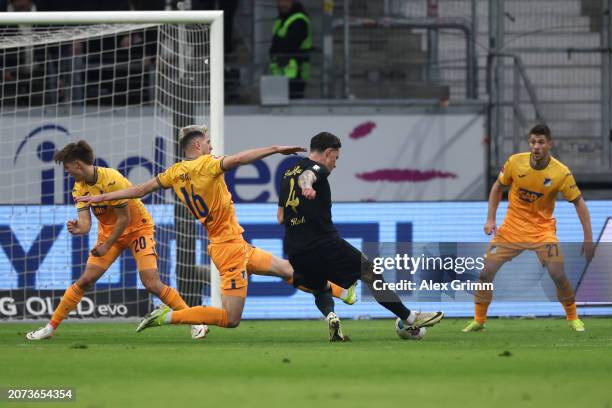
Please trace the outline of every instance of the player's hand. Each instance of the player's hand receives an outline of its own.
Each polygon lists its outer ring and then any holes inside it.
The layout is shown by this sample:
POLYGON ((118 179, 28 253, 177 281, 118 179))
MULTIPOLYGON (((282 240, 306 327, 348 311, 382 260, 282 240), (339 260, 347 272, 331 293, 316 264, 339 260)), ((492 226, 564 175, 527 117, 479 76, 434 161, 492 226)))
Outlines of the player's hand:
POLYGON ((589 262, 593 259, 594 255, 595 248, 593 242, 591 241, 584 241, 581 248, 581 255, 585 255, 584 256, 587 262, 589 262))
POLYGON ((74 202, 94 203, 98 203, 104 201, 105 201, 104 196, 104 194, 99 195, 89 196, 90 195, 84 196, 76 197, 74 202))
POLYGON ((306 152, 306 149, 302 147, 296 146, 278 146, 277 148, 277 152, 284 155, 294 155, 300 152, 306 152))
POLYGON ((74 219, 72 219, 67 221, 66 225, 68 230, 70 234, 75 235, 79 235, 84 233, 80 228, 78 222, 78 220, 74 219))
POLYGON ((487 221, 485 224, 483 229, 484 229, 485 234, 489 235, 494 234, 496 233, 497 229, 495 221, 487 221))
POLYGON ((89 252, 95 257, 101 257, 105 255, 108 251, 109 249, 106 243, 99 243, 94 246, 94 248, 89 252))
POLYGON ((302 190, 302 195, 306 198, 310 200, 311 200, 315 199, 316 195, 316 190, 315 190, 312 188, 305 188, 303 189, 302 190))

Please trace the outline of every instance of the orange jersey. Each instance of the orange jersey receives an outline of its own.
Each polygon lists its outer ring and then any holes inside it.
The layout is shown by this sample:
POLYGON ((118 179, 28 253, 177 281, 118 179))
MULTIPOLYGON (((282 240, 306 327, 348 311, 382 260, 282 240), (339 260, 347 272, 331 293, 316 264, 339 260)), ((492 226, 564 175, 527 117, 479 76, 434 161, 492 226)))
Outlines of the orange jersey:
MULTIPOLYGON (((98 220, 98 233, 103 236, 109 236, 114 228, 117 218, 114 209, 128 206, 130 214, 130 223, 126 228, 122 235, 123 236, 127 235, 134 231, 144 228, 152 228, 154 224, 151 216, 143 204, 140 199, 121 199, 123 200, 107 201, 92 204, 81 202, 76 203, 77 212, 91 209, 93 213, 98 220)), ((100 167, 94 167, 96 181, 93 185, 83 181, 76 182, 73 189, 72 194, 74 198, 81 196, 92 195, 99 195, 105 193, 124 189, 131 186, 131 183, 115 169, 100 167)))
POLYGON ((564 164, 552 157, 547 167, 541 170, 533 169, 530 164, 530 152, 514 154, 507 160, 498 177, 499 182, 504 185, 511 185, 509 196, 509 204, 507 214, 499 231, 509 240, 513 242, 542 242, 556 237, 556 221, 553 215, 557 195, 560 191, 566 200, 572 201, 579 197, 581 193, 571 172, 564 164))
POLYGON ((210 155, 203 155, 196 159, 183 161, 175 164, 156 176, 159 185, 163 188, 168 188, 172 187, 178 197, 188 208, 193 215, 207 228, 210 242, 215 243, 224 242, 239 238, 244 230, 238 223, 230 193, 225 182, 221 165, 222 158, 210 155))

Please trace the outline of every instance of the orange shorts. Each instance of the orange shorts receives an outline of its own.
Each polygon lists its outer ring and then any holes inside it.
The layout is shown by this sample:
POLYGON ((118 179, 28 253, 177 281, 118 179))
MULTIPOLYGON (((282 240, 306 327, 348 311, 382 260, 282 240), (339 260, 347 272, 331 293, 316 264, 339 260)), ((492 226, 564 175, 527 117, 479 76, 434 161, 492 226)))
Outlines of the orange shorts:
MULTIPOLYGON (((101 257, 97 257, 90 254, 86 263, 97 266, 105 270, 109 268, 111 265, 125 249, 129 247, 136 262, 138 271, 153 269, 157 269, 157 260, 156 243, 154 237, 154 228, 148 228, 134 231, 119 238, 111 247, 105 255, 101 257)), ((98 235, 97 244, 105 242, 108 237, 103 235, 98 235)))
POLYGON ((535 251, 542 265, 545 266, 550 262, 564 262, 564 257, 556 236, 552 236, 546 237, 544 242, 517 242, 508 240, 504 235, 498 232, 491 241, 485 255, 487 259, 503 262, 509 261, 519 255, 525 250, 535 251))
POLYGON ((221 279, 221 294, 227 296, 231 296, 246 297, 248 282, 248 273, 270 270, 272 263, 272 255, 268 252, 252 246, 243 239, 240 238, 230 241, 218 243, 213 243, 208 246, 209 255, 217 268, 221 279))

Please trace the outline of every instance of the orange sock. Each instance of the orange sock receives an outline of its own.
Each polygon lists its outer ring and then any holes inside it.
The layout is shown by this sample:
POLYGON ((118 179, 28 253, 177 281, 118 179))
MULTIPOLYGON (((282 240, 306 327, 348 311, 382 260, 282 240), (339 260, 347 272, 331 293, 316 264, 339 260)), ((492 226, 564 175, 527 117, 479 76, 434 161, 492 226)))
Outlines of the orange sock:
POLYGON ((573 303, 563 304, 562 303, 564 310, 565 308, 566 318, 568 320, 576 320, 578 319, 576 303, 574 301, 573 303))
POLYGON ((343 288, 331 282, 329 282, 330 286, 331 286, 332 296, 336 298, 341 298, 346 295, 345 294, 346 289, 343 288))
POLYGON ((177 290, 171 287, 166 285, 160 294, 160 298, 163 303, 170 307, 173 311, 186 309, 189 307, 180 295, 177 290))
POLYGON ((74 284, 67 288, 58 306, 55 310, 50 321, 51 327, 52 325, 55 330, 73 309, 74 310, 78 304, 81 300, 85 292, 81 288, 75 284, 74 284))
MULTIPOLYGON (((329 284, 331 288, 332 294, 332 296, 338 298, 342 298, 345 294, 346 289, 343 288, 333 283, 328 281, 329 284)), ((301 291, 308 293, 312 293, 312 290, 311 290, 306 287, 300 285, 296 287, 301 291)), ((293 285, 293 278, 289 278, 286 282, 291 285, 293 285)))
POLYGON ((227 327, 227 322, 228 316, 227 311, 213 307, 203 306, 197 306, 189 308, 171 312, 171 324, 203 324, 214 325, 222 327, 227 327))
POLYGON ((578 319, 574 291, 569 281, 566 278, 563 282, 557 285, 557 297, 559 301, 562 305, 565 310, 567 320, 574 320, 578 319))
POLYGON ((475 303, 475 313, 474 320, 478 323, 483 325, 486 321, 487 315, 487 311, 490 304, 491 303, 475 303))

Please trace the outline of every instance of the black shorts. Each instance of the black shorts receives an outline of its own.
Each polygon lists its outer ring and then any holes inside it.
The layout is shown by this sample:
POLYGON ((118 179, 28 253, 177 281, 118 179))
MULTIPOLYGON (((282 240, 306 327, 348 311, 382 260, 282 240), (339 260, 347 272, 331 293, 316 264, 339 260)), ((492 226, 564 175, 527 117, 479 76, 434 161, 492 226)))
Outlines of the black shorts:
POLYGON ((361 278, 361 270, 362 262, 367 261, 362 253, 344 240, 339 238, 332 241, 311 251, 304 252, 289 256, 289 260, 294 270, 294 286, 304 286, 312 290, 319 290, 324 289, 328 280, 344 288, 349 287, 361 278))

